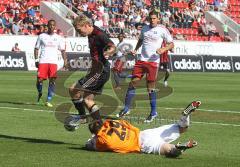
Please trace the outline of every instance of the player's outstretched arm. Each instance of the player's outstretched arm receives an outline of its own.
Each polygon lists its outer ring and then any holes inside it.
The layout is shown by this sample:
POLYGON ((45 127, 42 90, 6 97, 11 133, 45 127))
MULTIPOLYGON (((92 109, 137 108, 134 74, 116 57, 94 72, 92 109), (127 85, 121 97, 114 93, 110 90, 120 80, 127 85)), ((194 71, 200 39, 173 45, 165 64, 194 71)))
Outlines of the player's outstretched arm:
POLYGON ((143 40, 144 39, 139 38, 139 39, 134 50, 131 52, 134 56, 135 55, 138 49, 142 46, 143 40))
POLYGON ((68 65, 67 56, 65 50, 62 50, 61 52, 63 60, 64 60, 64 68, 67 69, 68 69, 68 65))
POLYGON ((34 51, 35 65, 37 69, 39 65, 38 55, 39 49, 35 48, 34 51))
POLYGON ((174 43, 172 42, 170 43, 168 43, 165 47, 157 49, 156 53, 160 55, 167 51, 168 51, 174 48, 174 43))
POLYGON ((115 45, 111 45, 113 46, 110 46, 106 49, 108 50, 105 50, 103 54, 106 59, 107 59, 115 54, 117 49, 116 49, 115 45))

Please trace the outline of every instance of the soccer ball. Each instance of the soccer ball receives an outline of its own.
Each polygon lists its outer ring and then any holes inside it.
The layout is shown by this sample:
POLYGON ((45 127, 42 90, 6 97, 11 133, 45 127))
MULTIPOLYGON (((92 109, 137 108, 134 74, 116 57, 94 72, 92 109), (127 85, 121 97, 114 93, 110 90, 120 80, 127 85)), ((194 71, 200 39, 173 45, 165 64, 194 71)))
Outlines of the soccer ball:
POLYGON ((64 125, 64 127, 67 131, 71 131, 72 132, 79 128, 79 123, 80 117, 77 115, 69 115, 69 116, 65 118, 64 125))

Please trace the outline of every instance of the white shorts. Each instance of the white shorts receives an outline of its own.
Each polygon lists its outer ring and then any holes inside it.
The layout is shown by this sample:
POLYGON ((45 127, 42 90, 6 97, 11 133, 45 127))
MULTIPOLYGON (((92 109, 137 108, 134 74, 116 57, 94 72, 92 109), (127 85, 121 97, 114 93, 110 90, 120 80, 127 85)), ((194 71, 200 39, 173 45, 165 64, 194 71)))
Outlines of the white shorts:
POLYGON ((180 137, 179 129, 179 125, 175 124, 171 124, 169 125, 165 125, 158 128, 150 129, 145 130, 140 132, 140 137, 141 152, 144 153, 151 154, 149 153, 156 154, 160 154, 160 150, 162 145, 165 143, 169 143, 175 140, 180 137))

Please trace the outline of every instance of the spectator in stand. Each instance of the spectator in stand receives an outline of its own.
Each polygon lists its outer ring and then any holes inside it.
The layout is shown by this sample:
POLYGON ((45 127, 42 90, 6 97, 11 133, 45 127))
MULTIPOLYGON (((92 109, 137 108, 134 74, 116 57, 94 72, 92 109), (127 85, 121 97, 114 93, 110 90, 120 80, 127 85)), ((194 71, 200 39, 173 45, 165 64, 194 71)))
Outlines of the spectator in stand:
POLYGON ((162 17, 161 22, 162 20, 162 24, 165 26, 168 26, 170 23, 169 18, 167 13, 165 13, 162 17))
POLYGON ((3 34, 12 35, 11 30, 10 28, 5 27, 3 33, 3 34))
POLYGON ((12 27, 12 33, 15 35, 19 35, 20 28, 18 24, 19 23, 13 22, 12 27))
POLYGON ((221 11, 225 12, 228 6, 228 0, 222 0, 221 4, 220 2, 221 11))
POLYGON ((176 10, 172 16, 172 19, 175 23, 175 27, 180 28, 182 27, 182 22, 183 24, 182 20, 183 20, 182 16, 183 16, 182 10, 180 11, 176 10))
POLYGON ((231 42, 232 40, 232 39, 229 35, 227 22, 226 20, 223 25, 222 24, 224 35, 224 41, 231 42))
POLYGON ((215 25, 214 26, 213 22, 208 22, 210 23, 206 25, 208 32, 209 40, 211 36, 214 36, 219 34, 217 33, 215 25))
POLYGON ((208 29, 206 25, 207 25, 206 22, 205 16, 203 15, 202 15, 199 21, 199 34, 206 36, 208 35, 208 29))
POLYGON ((3 17, 1 13, 0 14, 0 26, 3 26, 3 19, 2 21, 3 17))
POLYGON ((40 25, 39 27, 39 31, 38 31, 37 35, 39 35, 45 32, 45 30, 44 25, 40 25))
POLYGON ((87 16, 87 17, 91 19, 93 15, 93 14, 90 8, 87 8, 87 11, 84 11, 83 14, 87 16))
POLYGON ((32 23, 32 25, 35 21, 32 15, 30 14, 28 14, 27 17, 26 16, 23 20, 24 25, 25 23, 29 24, 27 23, 32 23))
POLYGON ((103 28, 103 23, 102 19, 99 18, 101 17, 97 16, 96 21, 95 19, 94 25, 100 28, 103 28))
POLYGON ((27 14, 32 16, 34 18, 36 14, 36 12, 34 8, 32 7, 34 6, 29 6, 28 11, 27 9, 27 14))
POLYGON ((18 45, 18 43, 14 43, 16 44, 13 46, 11 51, 14 52, 20 52, 21 51, 18 45))
POLYGON ((15 13, 13 20, 14 22, 19 23, 17 22, 21 21, 21 16, 20 18, 19 10, 16 10, 15 13))
POLYGON ((214 11, 219 11, 220 7, 220 0, 214 0, 213 3, 214 7, 214 11))

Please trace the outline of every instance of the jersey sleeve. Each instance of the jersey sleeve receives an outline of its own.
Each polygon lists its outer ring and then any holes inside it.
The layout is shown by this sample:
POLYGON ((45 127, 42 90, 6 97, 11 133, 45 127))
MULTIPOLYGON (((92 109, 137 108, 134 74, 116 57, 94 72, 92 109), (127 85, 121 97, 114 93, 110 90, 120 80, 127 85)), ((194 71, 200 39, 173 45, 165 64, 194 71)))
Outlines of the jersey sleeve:
POLYGON ((35 47, 37 49, 39 49, 40 48, 41 40, 41 39, 40 35, 39 35, 36 42, 35 47))

